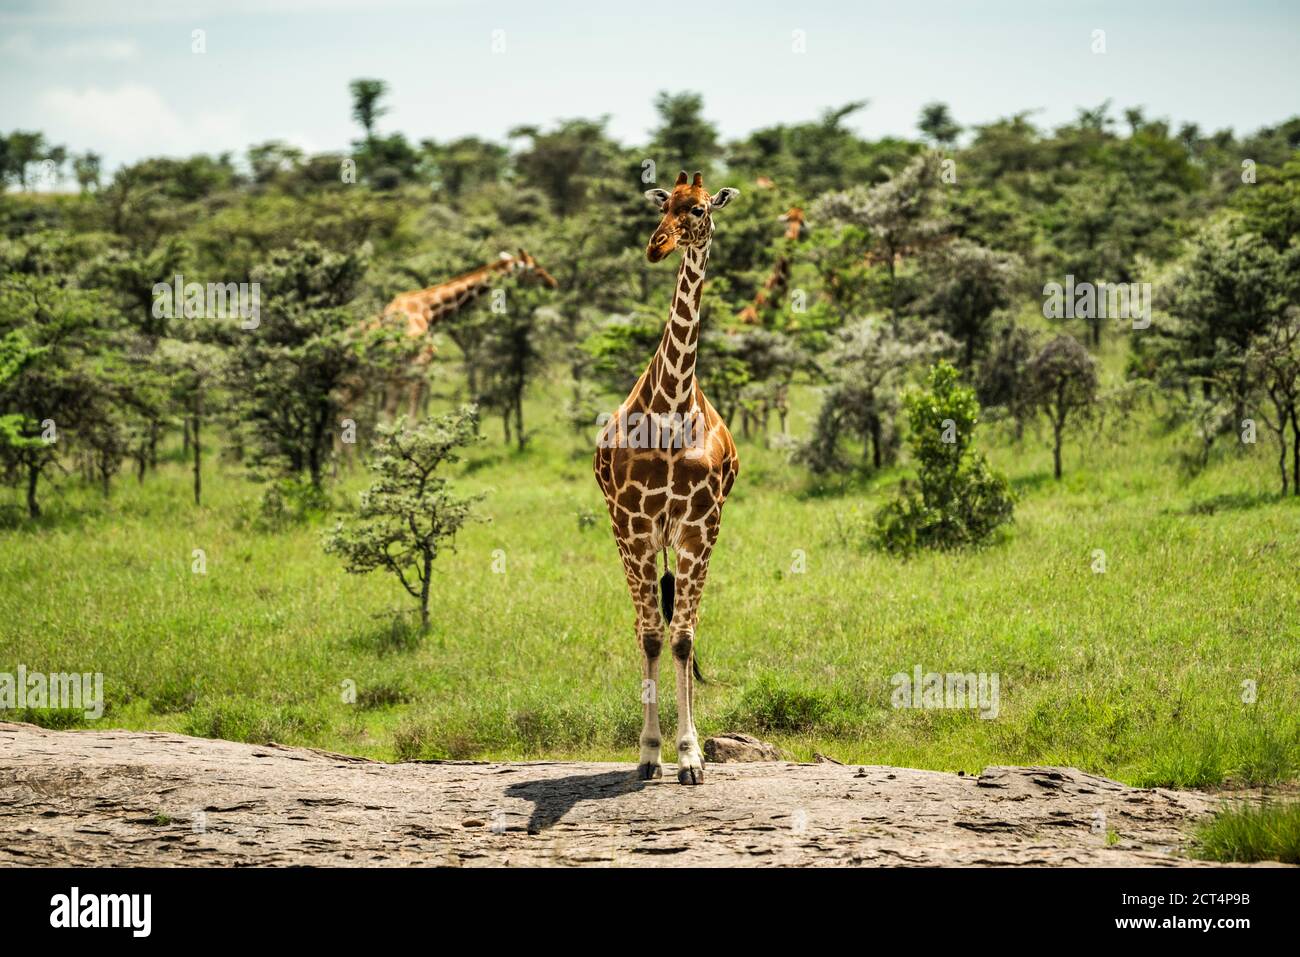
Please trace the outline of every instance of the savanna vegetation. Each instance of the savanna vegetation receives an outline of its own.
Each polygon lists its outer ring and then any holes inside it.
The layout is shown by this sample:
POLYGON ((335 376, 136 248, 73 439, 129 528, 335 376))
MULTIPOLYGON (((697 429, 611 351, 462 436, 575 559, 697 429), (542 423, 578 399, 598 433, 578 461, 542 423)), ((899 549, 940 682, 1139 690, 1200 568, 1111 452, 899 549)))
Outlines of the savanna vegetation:
MULTIPOLYGON (((0 330, 0 670, 103 672, 109 724, 246 740, 309 744, 384 758, 570 756, 633 759, 640 722, 638 656, 623 576, 589 464, 599 416, 621 400, 655 347, 669 305, 672 266, 647 264, 643 249, 657 218, 640 193, 685 168, 743 192, 719 217, 703 307, 701 383, 736 435, 743 464, 711 568, 697 645, 708 682, 696 692, 699 731, 749 730, 806 757, 977 771, 985 764, 1067 764, 1142 785, 1270 784, 1300 775, 1300 116, 1256 132, 1203 131, 1104 103, 1051 130, 1024 112, 965 130, 941 103, 925 108, 914 139, 864 140, 849 126, 863 102, 725 141, 697 94, 661 94, 660 124, 641 145, 615 142, 597 118, 515 129, 508 141, 415 139, 384 127, 384 84, 357 80, 352 89, 359 135, 347 155, 309 155, 276 141, 233 155, 149 159, 114 171, 24 130, 0 138, 0 330), (436 328, 433 363, 411 366, 417 344, 373 319, 396 293, 438 283, 522 247, 557 279, 555 291, 519 278, 436 328), (999 675, 999 710, 893 708, 890 676, 914 669, 999 675), (161 308, 157 284, 259 284, 255 322, 230 305, 161 308), (415 421, 384 429, 377 391, 417 368, 432 397, 415 421), (1097 282, 1150 289, 1149 311, 1118 319, 1098 315, 1097 282), (785 291, 740 321, 781 256, 791 264, 785 291), (803 208, 808 229, 788 239, 780 215, 803 208), (1049 306, 1049 284, 1081 292, 1049 306), (32 190, 51 170, 62 189, 32 190)), ((76 715, 30 710, 18 718, 62 725, 76 715)))

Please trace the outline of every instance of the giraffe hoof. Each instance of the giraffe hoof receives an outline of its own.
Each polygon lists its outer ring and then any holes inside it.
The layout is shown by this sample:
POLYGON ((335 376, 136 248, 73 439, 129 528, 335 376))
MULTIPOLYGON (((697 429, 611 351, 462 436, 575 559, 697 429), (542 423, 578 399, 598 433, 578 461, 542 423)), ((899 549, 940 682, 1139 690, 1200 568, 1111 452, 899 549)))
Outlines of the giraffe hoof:
POLYGON ((649 780, 662 778, 663 774, 663 768, 661 764, 643 763, 637 767, 637 780, 649 780))
POLYGON ((677 777, 679 784, 688 785, 702 785, 704 781, 704 771, 703 767, 681 767, 678 772, 677 777))

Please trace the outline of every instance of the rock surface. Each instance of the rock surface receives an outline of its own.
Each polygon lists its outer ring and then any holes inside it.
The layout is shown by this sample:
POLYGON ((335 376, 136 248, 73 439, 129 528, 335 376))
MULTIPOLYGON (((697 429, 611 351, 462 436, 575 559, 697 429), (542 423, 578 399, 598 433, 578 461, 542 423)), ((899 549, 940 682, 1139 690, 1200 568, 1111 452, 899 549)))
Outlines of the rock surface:
POLYGON ((710 765, 703 787, 682 788, 668 770, 661 781, 635 781, 632 765, 566 762, 385 764, 306 749, 250 745, 161 733, 110 731, 50 731, 26 724, 0 723, 0 865, 508 865, 599 866, 732 865, 1196 865, 1181 855, 1192 822, 1214 809, 1215 799, 1203 793, 1131 788, 1069 768, 989 767, 978 778, 921 770, 780 762, 710 765))
POLYGON ((702 746, 706 763, 726 763, 776 761, 782 760, 783 754, 776 746, 744 733, 734 732, 707 738, 702 746))

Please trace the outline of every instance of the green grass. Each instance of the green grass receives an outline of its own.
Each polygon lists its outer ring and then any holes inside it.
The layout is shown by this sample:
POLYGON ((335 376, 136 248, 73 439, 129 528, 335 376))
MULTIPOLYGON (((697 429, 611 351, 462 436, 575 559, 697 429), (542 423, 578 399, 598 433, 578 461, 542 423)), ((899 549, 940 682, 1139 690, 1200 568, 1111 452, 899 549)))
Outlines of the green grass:
MULTIPOLYGON (((867 523, 907 468, 815 486, 779 453, 740 438, 741 471, 714 555, 697 640, 708 683, 698 689, 697 719, 702 735, 735 729, 763 735, 805 760, 816 750, 843 761, 974 771, 991 764, 1067 764, 1134 784, 1184 787, 1288 781, 1300 776, 1300 503, 1276 496, 1273 447, 1222 448, 1202 474, 1188 478, 1177 465, 1178 443, 1153 418, 1137 420, 1122 441, 1067 445, 1063 481, 1051 479, 1050 449, 1032 433, 1018 446, 990 426, 982 443, 1021 496, 1015 523, 991 548, 897 559, 866 547, 867 523), (1001 703, 995 720, 968 710, 893 709, 890 676, 919 664, 925 670, 997 673, 1001 703), (1105 551, 1106 572, 1093 573, 1094 550, 1105 551), (806 555, 806 572, 791 573, 796 549, 806 555)), ((254 524, 260 489, 210 453, 203 507, 193 507, 183 463, 171 461, 140 485, 126 475, 108 501, 73 478, 44 493, 48 513, 34 526, 11 521, 0 537, 0 671, 101 671, 108 707, 98 725, 311 745, 386 759, 563 757, 633 761, 640 722, 639 665, 631 606, 590 466, 590 437, 572 436, 554 414, 562 391, 553 385, 528 404, 533 443, 523 454, 502 447, 497 422, 460 476, 461 488, 486 492, 491 523, 470 528, 438 563, 431 634, 422 636, 394 617, 410 600, 384 575, 350 577, 319 546, 323 520, 270 534, 254 524), (207 574, 190 572, 195 547, 206 552, 207 574)), ((793 434, 807 433, 817 398, 803 389, 790 422, 793 434)), ((366 484, 361 472, 345 477, 334 495, 344 502, 366 484)), ((675 723, 669 677, 661 697, 666 741, 675 723)))
POLYGON ((1213 861, 1247 863, 1261 861, 1277 861, 1289 864, 1300 864, 1300 802, 1289 801, 1284 803, 1240 804, 1217 814, 1197 831, 1196 857, 1213 861))

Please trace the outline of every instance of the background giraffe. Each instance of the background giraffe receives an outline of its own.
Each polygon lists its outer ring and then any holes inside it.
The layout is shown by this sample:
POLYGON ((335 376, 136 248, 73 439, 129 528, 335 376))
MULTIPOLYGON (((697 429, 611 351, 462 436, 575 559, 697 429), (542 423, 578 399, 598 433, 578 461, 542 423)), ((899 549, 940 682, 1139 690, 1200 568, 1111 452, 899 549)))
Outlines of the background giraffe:
POLYGON ((742 323, 767 325, 766 317, 769 311, 779 309, 788 289, 792 263, 788 247, 801 238, 808 228, 803 210, 797 206, 793 206, 778 219, 788 225, 784 235, 787 244, 779 251, 769 275, 757 292, 751 304, 740 311, 738 318, 742 323))
MULTIPOLYGON (((540 282, 552 289, 558 288, 558 282, 525 250, 519 248, 517 256, 503 251, 497 260, 431 287, 399 294, 383 310, 379 323, 401 323, 407 339, 424 338, 432 326, 472 304, 493 285, 505 276, 517 275, 522 279, 540 282)), ((385 408, 391 418, 406 393, 408 414, 413 417, 424 408, 428 397, 427 371, 436 350, 430 341, 413 356, 403 374, 385 384, 385 408)))
POLYGON ((671 648, 676 676, 678 781, 684 784, 702 784, 704 763, 693 720, 694 641, 699 602, 724 503, 738 472, 738 455, 727 426, 702 393, 695 374, 701 295, 713 229, 712 212, 725 206, 739 191, 726 187, 710 197, 698 171, 689 185, 683 170, 672 191, 649 189, 645 195, 664 214, 647 247, 647 259, 656 264, 678 247, 682 252, 669 317, 657 351, 627 398, 603 428, 594 460, 595 475, 605 497, 636 613, 636 636, 643 654, 643 715, 638 776, 642 780, 662 777, 660 728, 658 718, 658 667, 666 617, 671 627, 671 648), (658 554, 676 553, 676 577, 666 570, 661 585, 656 580, 658 554))

